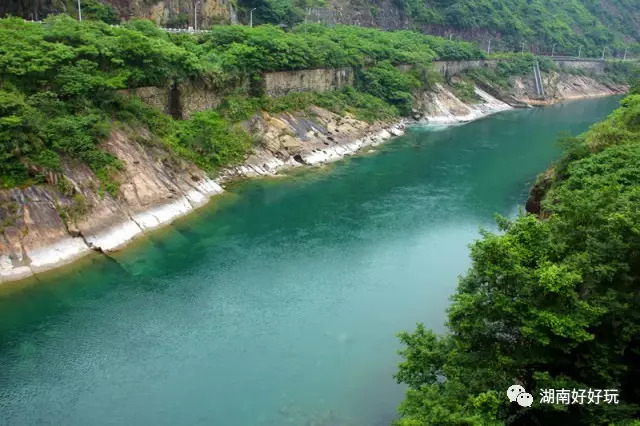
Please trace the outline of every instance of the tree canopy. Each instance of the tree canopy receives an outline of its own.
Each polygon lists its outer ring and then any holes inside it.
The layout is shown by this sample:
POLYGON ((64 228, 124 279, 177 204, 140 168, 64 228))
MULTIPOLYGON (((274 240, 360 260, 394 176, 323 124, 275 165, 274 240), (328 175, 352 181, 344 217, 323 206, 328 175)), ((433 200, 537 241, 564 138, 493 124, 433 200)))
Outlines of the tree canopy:
POLYGON ((448 312, 449 333, 439 336, 419 325, 413 333, 401 333, 403 359, 396 378, 410 387, 400 409, 399 425, 454 424, 630 424, 640 413, 640 232, 640 94, 631 94, 608 119, 596 125, 580 138, 565 140, 568 150, 564 158, 556 164, 552 178, 546 181, 541 218, 530 214, 513 220, 499 219, 501 234, 485 233, 471 248, 472 268, 461 280, 448 312), (617 389, 620 404, 540 404, 540 394, 543 389, 617 389), (534 396, 533 407, 523 408, 507 400, 506 389, 518 383, 534 396))
MULTIPOLYGON (((404 24, 404 17, 408 17, 410 27, 428 32, 442 29, 468 35, 481 30, 483 41, 488 37, 493 38, 494 49, 499 47, 507 51, 520 50, 522 41, 545 52, 550 52, 555 43, 557 53, 576 55, 580 47, 584 55, 598 56, 605 46, 621 52, 633 41, 640 41, 640 11, 633 0, 405 0, 396 0, 383 6, 376 1, 346 0, 325 4, 319 1, 285 0, 239 0, 240 11, 257 8, 253 18, 263 23, 291 26, 304 20, 306 7, 336 8, 347 11, 347 16, 353 15, 371 24, 383 27, 397 27, 404 24), (382 18, 377 11, 383 7, 388 9, 382 18)), ((338 23, 347 23, 339 15, 335 16, 338 23)))
POLYGON ((349 66, 359 69, 359 90, 350 90, 319 96, 295 96, 276 102, 259 99, 247 100, 254 108, 305 107, 312 103, 321 104, 337 112, 352 112, 364 119, 386 118, 410 111, 412 89, 421 82, 393 67, 400 64, 426 66, 435 58, 472 58, 484 55, 471 44, 422 35, 411 31, 393 32, 342 26, 333 29, 311 24, 288 32, 270 25, 252 28, 240 26, 216 26, 206 35, 169 34, 148 20, 133 20, 117 28, 92 18, 80 22, 66 15, 47 17, 42 24, 26 22, 18 18, 0 19, 0 143, 3 160, 0 166, 0 187, 10 187, 41 182, 52 173, 60 173, 63 158, 72 158, 88 165, 112 192, 117 188, 110 177, 120 168, 120 161, 100 148, 100 142, 108 136, 115 121, 133 121, 148 127, 166 147, 209 170, 240 161, 251 146, 251 138, 227 116, 211 111, 196 114, 191 120, 179 122, 141 103, 120 97, 117 90, 149 86, 166 87, 195 79, 215 87, 238 86, 238 95, 249 96, 240 81, 249 81, 258 88, 253 95, 260 97, 261 74, 266 71, 292 70, 331 66, 349 66))

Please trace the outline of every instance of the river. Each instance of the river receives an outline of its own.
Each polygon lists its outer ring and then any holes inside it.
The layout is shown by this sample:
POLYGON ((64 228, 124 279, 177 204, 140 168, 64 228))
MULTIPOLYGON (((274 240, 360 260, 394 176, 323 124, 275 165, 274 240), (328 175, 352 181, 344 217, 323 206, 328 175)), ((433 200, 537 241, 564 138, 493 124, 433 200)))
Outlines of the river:
POLYGON ((371 152, 326 167, 296 172, 285 178, 244 181, 204 208, 147 237, 109 259, 97 254, 66 268, 27 282, 0 287, 0 424, 7 425, 313 425, 388 425, 405 390, 392 377, 399 359, 396 332, 413 328, 418 320, 439 331, 444 331, 445 311, 459 276, 469 267, 468 244, 478 237, 479 228, 494 229, 494 213, 515 216, 523 205, 532 182, 561 152, 555 141, 560 132, 580 133, 615 109, 619 98, 605 98, 565 103, 548 108, 510 111, 462 126, 439 129, 416 128, 371 152))

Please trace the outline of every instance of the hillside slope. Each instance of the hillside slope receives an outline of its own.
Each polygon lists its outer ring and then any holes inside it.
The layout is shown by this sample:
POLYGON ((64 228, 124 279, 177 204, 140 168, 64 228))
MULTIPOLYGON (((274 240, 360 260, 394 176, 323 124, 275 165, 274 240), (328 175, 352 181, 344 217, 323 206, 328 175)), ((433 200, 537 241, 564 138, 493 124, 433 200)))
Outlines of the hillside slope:
MULTIPOLYGON (((555 52, 577 55, 580 46, 583 53, 595 56, 600 54, 604 46, 621 51, 629 44, 640 40, 640 6, 632 0, 426 0, 330 0, 326 7, 332 12, 328 16, 313 8, 308 14, 308 20, 332 21, 337 23, 395 29, 416 28, 428 33, 446 36, 451 34, 481 42, 485 47, 491 37, 494 50, 521 50, 521 43, 525 41, 525 48, 538 52, 551 52, 553 44, 557 44, 555 52)), ((308 3, 297 0, 242 0, 238 3, 242 11, 257 6, 253 21, 278 23, 303 20, 308 3)))
MULTIPOLYGON (((401 29, 418 29, 426 33, 447 36, 452 35, 479 42, 485 47, 491 38, 493 50, 507 51, 520 50, 525 42, 525 49, 540 53, 550 53, 555 44, 557 53, 576 55, 581 48, 584 55, 599 56, 604 46, 610 49, 609 54, 622 55, 626 47, 635 45, 634 49, 640 51, 640 5, 634 0, 327 0, 240 0, 236 2, 229 0, 203 0, 197 9, 197 26, 203 28, 220 23, 249 22, 249 10, 254 9, 253 22, 290 26, 304 21, 334 23, 374 27, 390 30, 401 29)), ((194 0, 82 0, 84 15, 112 23, 134 17, 151 19, 164 26, 173 27, 194 26, 194 0)), ((19 16, 29 19, 41 19, 52 13, 67 13, 77 17, 76 0, 7 0, 0 3, 0 17, 10 15, 19 16)))

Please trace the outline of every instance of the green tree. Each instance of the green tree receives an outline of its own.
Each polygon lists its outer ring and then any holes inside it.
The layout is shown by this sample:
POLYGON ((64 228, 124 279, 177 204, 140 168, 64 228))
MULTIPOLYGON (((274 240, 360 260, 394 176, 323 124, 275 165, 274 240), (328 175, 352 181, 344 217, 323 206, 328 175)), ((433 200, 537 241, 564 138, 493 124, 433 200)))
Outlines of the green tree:
POLYGON ((384 62, 363 72, 359 84, 362 90, 384 100, 398 108, 402 114, 410 114, 413 100, 413 90, 420 86, 420 82, 410 74, 404 73, 394 67, 388 62, 384 62))
POLYGON ((111 5, 102 3, 98 0, 82 0, 81 2, 84 19, 90 19, 99 20, 108 24, 120 24, 120 19, 116 10, 111 5))
POLYGON ((400 425, 436 424, 610 424, 622 422, 640 415, 640 214, 640 139, 638 135, 640 115, 640 96, 628 97, 610 119, 595 127, 575 142, 587 149, 572 149, 571 160, 562 162, 542 204, 544 220, 529 214, 511 221, 499 219, 501 234, 483 233, 483 238, 471 247, 472 268, 461 280, 448 314, 449 333, 440 337, 420 325, 414 333, 401 333, 403 361, 396 376, 398 380, 409 385, 406 398, 400 408, 400 425), (621 404, 549 405, 539 403, 541 389, 619 389, 621 404), (535 396, 531 409, 509 404, 505 392, 512 384, 520 384, 535 396), (609 138, 612 127, 626 132, 624 138, 609 138))
POLYGON ((239 163, 244 159, 252 145, 252 138, 240 126, 229 127, 226 121, 215 111, 197 112, 190 120, 182 122, 177 133, 178 145, 194 153, 193 159, 202 167, 208 170, 212 170, 228 164, 239 163))
POLYGON ((0 186, 5 187, 11 187, 28 180, 28 164, 23 159, 36 155, 38 151, 43 149, 45 145, 41 129, 43 117, 35 109, 26 104, 23 97, 17 93, 0 91, 0 186))

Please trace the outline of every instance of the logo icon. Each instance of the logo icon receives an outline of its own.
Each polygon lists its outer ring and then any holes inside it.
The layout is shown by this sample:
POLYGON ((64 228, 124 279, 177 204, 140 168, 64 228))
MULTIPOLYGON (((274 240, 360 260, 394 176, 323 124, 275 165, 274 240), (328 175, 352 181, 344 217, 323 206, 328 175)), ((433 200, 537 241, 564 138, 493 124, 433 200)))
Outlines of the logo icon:
POLYGON ((533 402, 533 396, 525 391, 524 387, 517 385, 513 385, 508 388, 507 393, 508 399, 512 402, 516 402, 522 407, 530 407, 533 402))
POLYGON ((516 401, 521 407, 529 407, 532 405, 533 401, 533 397, 530 393, 522 392, 517 396, 516 401))

